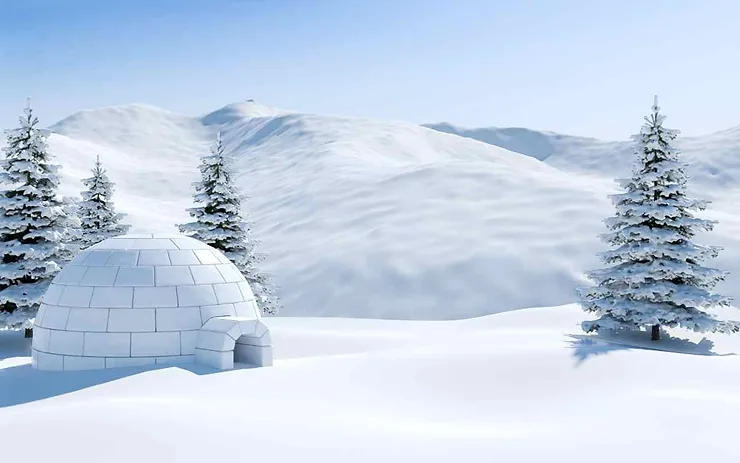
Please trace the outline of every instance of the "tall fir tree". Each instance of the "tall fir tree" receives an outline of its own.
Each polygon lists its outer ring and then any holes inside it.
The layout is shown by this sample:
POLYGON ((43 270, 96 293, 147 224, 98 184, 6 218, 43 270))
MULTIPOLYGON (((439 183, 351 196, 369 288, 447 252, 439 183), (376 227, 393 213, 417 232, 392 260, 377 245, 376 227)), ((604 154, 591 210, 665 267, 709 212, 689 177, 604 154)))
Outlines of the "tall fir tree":
POLYGON ((0 327, 15 329, 24 327, 28 330, 40 304, 40 300, 49 283, 65 262, 72 257, 72 253, 65 243, 69 235, 69 229, 75 227, 75 220, 65 212, 65 205, 57 196, 59 166, 51 164, 51 155, 47 152, 46 135, 37 126, 38 120, 33 114, 29 104, 20 118, 20 127, 7 131, 7 147, 3 149, 5 157, 0 163, 2 170, 0 174, 0 248, 2 255, 0 266, 0 327))
POLYGON ((633 137, 637 159, 631 178, 619 181, 625 192, 611 196, 617 214, 605 221, 610 231, 601 238, 615 248, 599 255, 609 267, 591 272, 589 276, 597 285, 584 293, 583 309, 600 317, 594 321, 586 321, 582 324, 584 331, 649 329, 653 340, 660 340, 661 326, 681 327, 698 332, 737 332, 740 328, 737 322, 719 320, 710 312, 712 308, 729 305, 729 299, 712 292, 715 285, 726 277, 726 272, 702 266, 703 261, 717 256, 720 248, 693 244, 692 239, 699 232, 712 230, 714 222, 693 217, 692 211, 705 209, 708 202, 691 199, 686 194, 687 178, 677 150, 672 144, 680 132, 662 127, 665 117, 660 113, 656 96, 652 110, 638 134, 633 137))
POLYGON ((82 250, 108 238, 125 234, 129 231, 130 226, 120 223, 125 214, 116 213, 112 199, 115 184, 109 180, 106 171, 102 166, 99 155, 92 170, 92 177, 86 178, 81 181, 88 188, 81 193, 81 200, 76 206, 77 214, 81 223, 79 246, 82 250))
POLYGON ((274 288, 268 276, 260 271, 256 266, 264 259, 264 255, 257 253, 255 249, 258 243, 252 237, 249 223, 242 212, 240 194, 233 185, 231 172, 224 154, 224 147, 219 133, 209 155, 203 156, 199 168, 202 180, 193 184, 195 188, 194 201, 197 206, 187 210, 196 221, 179 225, 180 232, 206 243, 224 253, 242 273, 254 292, 257 304, 263 314, 276 314, 279 310, 279 305, 274 288))

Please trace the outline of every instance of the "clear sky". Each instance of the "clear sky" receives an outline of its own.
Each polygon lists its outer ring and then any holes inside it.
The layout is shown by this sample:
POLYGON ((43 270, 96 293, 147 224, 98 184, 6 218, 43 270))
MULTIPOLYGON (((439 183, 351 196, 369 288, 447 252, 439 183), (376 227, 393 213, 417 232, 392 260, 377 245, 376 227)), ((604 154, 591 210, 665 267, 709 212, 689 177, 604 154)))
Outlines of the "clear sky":
POLYGON ((740 1, 734 0, 115 0, 0 0, 0 128, 13 125, 28 95, 45 126, 79 110, 126 103, 147 103, 185 114, 198 115, 230 103, 252 98, 263 104, 307 112, 364 116, 420 123, 446 121, 465 126, 517 126, 621 140, 638 129, 657 92, 673 126, 692 136, 740 125, 740 1))

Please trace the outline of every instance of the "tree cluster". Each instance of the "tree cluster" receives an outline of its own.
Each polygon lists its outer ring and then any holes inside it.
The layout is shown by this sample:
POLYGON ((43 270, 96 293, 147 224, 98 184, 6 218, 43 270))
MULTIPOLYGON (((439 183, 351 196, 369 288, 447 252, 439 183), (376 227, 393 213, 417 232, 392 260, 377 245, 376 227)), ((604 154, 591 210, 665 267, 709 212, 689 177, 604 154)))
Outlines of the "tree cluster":
MULTIPOLYGON (((25 329, 28 336, 43 295, 56 274, 78 252, 109 238, 127 233, 131 227, 123 222, 125 215, 116 212, 112 198, 115 188, 98 156, 92 169, 92 176, 81 180, 85 188, 79 198, 60 198, 58 194, 60 166, 53 164, 47 143, 48 132, 38 127, 38 121, 29 104, 20 118, 18 127, 6 132, 7 146, 3 148, 4 158, 0 163, 0 252, 0 329, 25 329)), ((220 135, 210 154, 203 156, 200 167, 202 180, 195 184, 194 207, 188 210, 195 221, 178 226, 182 233, 200 240, 222 251, 243 274, 255 293, 256 302, 264 314, 278 313, 279 303, 269 277, 257 268, 264 256, 256 252, 257 241, 252 238, 251 228, 242 211, 242 197, 235 187, 220 135)))

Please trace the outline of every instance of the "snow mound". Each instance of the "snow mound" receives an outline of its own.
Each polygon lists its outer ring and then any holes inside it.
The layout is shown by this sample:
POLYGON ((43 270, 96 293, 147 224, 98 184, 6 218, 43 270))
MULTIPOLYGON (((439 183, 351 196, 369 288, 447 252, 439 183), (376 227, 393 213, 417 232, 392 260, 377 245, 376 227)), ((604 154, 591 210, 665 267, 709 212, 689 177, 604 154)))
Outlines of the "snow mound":
POLYGON ((740 457, 734 438, 740 399, 738 394, 740 338, 719 336, 697 343, 670 339, 670 346, 693 355, 657 351, 582 335, 576 324, 584 316, 576 305, 525 310, 457 322, 434 322, 299 318, 266 318, 275 343, 275 367, 217 373, 202 367, 129 368, 90 372, 42 372, 31 369, 22 334, 0 334, 0 434, 11 443, 3 451, 8 461, 21 461, 32 447, 34 461, 124 462, 139 461, 235 461, 243 458, 280 462, 300 459, 330 463, 351 461, 430 462, 595 462, 612 463, 654 461, 731 463, 740 457))

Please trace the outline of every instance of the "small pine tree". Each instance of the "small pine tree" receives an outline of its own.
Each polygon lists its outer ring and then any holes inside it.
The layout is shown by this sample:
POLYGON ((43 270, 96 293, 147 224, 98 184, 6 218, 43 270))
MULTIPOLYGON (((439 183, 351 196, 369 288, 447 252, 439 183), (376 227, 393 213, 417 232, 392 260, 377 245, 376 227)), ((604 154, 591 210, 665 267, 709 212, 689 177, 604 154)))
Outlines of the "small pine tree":
POLYGON ((115 184, 111 182, 102 166, 99 155, 92 170, 93 176, 82 180, 87 189, 81 193, 82 201, 76 205, 77 213, 81 223, 81 235, 79 239, 79 249, 84 249, 111 237, 122 235, 128 232, 131 226, 120 223, 125 214, 116 213, 112 199, 115 184))
POLYGON ((701 266, 701 262, 717 256, 719 248, 696 245, 691 241, 698 231, 713 229, 714 222, 695 218, 691 211, 705 209, 707 202, 690 199, 686 194, 687 177, 679 160, 679 152, 671 145, 680 132, 662 127, 665 117, 660 113, 656 96, 652 110, 639 134, 634 136, 638 160, 634 166, 632 178, 619 181, 626 192, 611 196, 617 215, 605 221, 611 232, 602 236, 603 241, 617 248, 599 255, 603 262, 611 266, 588 274, 597 285, 584 293, 583 309, 599 316, 598 320, 582 322, 586 332, 603 330, 638 330, 650 328, 653 340, 659 340, 661 326, 686 328, 698 332, 738 332, 740 327, 737 322, 717 320, 708 310, 713 307, 729 305, 729 299, 712 292, 713 287, 726 276, 725 272, 701 266))
POLYGON ((224 253, 242 273, 254 292, 258 307, 265 314, 277 314, 279 307, 274 288, 266 274, 260 272, 257 266, 265 257, 255 252, 257 242, 252 238, 249 224, 242 213, 240 196, 232 182, 232 175, 225 160, 223 143, 219 134, 210 154, 203 156, 199 168, 202 180, 193 184, 195 188, 194 201, 198 206, 187 210, 196 221, 179 225, 180 232, 206 243, 224 253))
POLYGON ((65 262, 73 256, 65 244, 69 228, 74 228, 75 222, 65 211, 65 205, 56 197, 59 180, 57 173, 59 166, 50 164, 51 156, 47 151, 46 136, 37 126, 38 120, 33 114, 29 104, 20 118, 20 127, 7 131, 7 146, 4 150, 5 158, 0 163, 0 182, 4 190, 0 193, 0 248, 2 255, 0 266, 0 328, 16 329, 24 327, 28 330, 40 304, 40 300, 49 283, 65 262))

